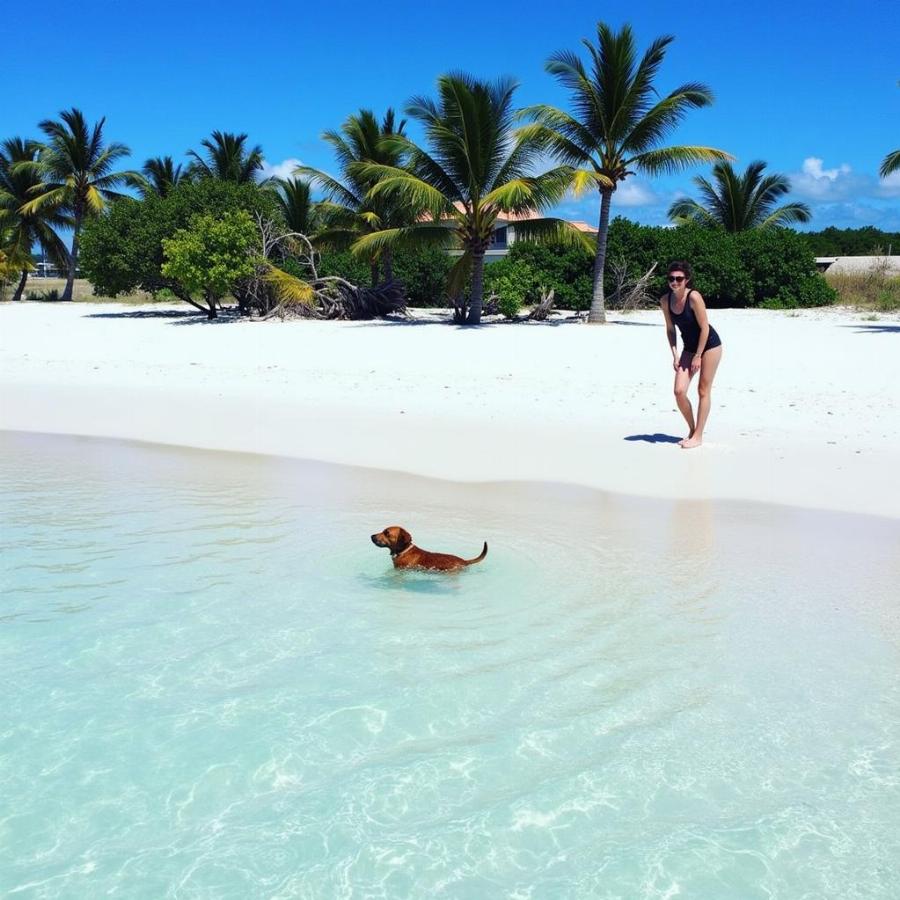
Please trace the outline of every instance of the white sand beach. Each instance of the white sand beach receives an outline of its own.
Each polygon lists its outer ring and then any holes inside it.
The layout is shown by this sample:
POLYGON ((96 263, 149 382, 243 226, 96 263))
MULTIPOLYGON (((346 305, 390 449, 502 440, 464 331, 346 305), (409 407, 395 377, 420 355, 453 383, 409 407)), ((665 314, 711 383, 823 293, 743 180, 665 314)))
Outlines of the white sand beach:
POLYGON ((715 310, 710 313, 725 347, 704 447, 685 452, 672 441, 685 433, 672 396, 672 371, 659 312, 613 313, 608 327, 556 320, 550 324, 491 324, 478 329, 457 329, 429 312, 410 322, 232 321, 209 323, 183 306, 92 304, 7 303, 0 306, 0 429, 124 438, 196 447, 284 455, 464 481, 530 480, 581 484, 626 494, 680 498, 732 498, 900 517, 900 316, 884 314, 876 318, 843 308, 801 311, 715 310))

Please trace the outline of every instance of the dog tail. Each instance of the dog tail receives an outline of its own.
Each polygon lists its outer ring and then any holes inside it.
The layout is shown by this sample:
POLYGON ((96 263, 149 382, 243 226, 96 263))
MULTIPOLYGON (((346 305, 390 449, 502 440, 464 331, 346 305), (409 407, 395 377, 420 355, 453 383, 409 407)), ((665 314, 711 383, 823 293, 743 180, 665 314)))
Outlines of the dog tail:
POLYGON ((484 542, 483 550, 478 556, 472 559, 465 561, 467 565, 471 565, 482 561, 486 556, 488 552, 488 546, 487 542, 484 542))

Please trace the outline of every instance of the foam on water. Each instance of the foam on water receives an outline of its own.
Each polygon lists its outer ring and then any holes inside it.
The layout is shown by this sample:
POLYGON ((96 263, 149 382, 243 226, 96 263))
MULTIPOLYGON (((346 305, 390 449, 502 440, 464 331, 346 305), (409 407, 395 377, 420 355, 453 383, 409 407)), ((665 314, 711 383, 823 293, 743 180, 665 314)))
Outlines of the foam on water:
POLYGON ((0 893, 18 897, 192 897, 865 898, 900 896, 900 650, 897 597, 900 553, 896 523, 749 505, 649 501, 547 486, 467 486, 319 465, 67 438, 0 437, 3 596, 0 605, 0 893), (474 556, 486 538, 491 548, 486 564, 455 576, 395 572, 367 535, 399 522, 426 548, 474 556))

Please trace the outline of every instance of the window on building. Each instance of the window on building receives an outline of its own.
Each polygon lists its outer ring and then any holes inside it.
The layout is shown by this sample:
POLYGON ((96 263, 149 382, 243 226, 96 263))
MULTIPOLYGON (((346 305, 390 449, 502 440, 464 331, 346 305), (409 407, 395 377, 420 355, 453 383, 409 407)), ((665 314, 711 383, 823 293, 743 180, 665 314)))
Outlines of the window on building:
POLYGON ((489 249, 505 249, 507 246, 507 226, 503 226, 495 229, 492 234, 491 241, 489 249))

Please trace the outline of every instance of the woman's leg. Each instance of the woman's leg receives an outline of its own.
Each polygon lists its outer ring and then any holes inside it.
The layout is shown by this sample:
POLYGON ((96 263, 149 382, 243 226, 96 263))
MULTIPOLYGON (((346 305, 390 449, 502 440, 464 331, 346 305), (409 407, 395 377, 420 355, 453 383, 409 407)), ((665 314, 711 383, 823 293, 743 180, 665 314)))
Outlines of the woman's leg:
POLYGON ((690 353, 685 352, 681 356, 674 383, 674 395, 679 409, 684 417, 689 429, 688 438, 693 435, 695 428, 695 423, 692 406, 688 398, 687 393, 692 377, 690 370, 690 353))
POLYGON ((695 430, 688 440, 682 442, 681 447, 688 449, 700 446, 702 442, 704 429, 709 415, 711 404, 711 392, 714 379, 722 354, 722 345, 703 353, 698 390, 699 397, 697 423, 695 430))

